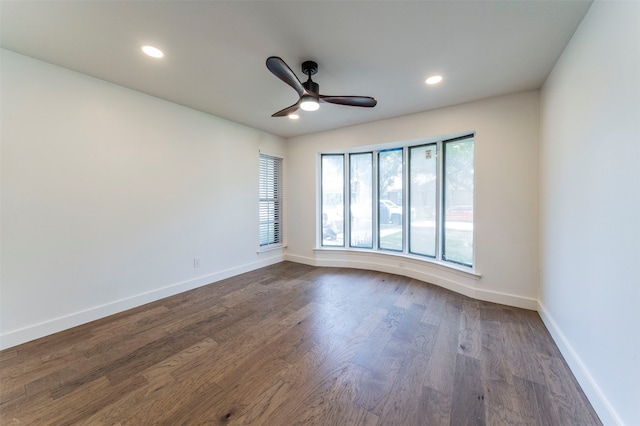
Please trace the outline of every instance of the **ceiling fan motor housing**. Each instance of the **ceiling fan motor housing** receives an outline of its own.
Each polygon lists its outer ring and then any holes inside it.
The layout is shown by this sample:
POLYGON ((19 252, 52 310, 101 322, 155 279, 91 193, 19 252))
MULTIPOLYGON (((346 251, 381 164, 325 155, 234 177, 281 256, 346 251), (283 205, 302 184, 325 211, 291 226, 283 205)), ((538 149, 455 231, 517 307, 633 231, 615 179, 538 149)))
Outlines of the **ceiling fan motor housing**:
POLYGON ((302 70, 304 74, 308 75, 308 80, 303 83, 304 88, 308 91, 318 94, 319 92, 319 85, 311 80, 311 76, 316 74, 318 70, 318 66, 316 62, 312 61, 306 61, 302 63, 302 70))
POLYGON ((310 79, 302 84, 307 91, 312 92, 318 94, 319 94, 319 84, 315 82, 311 81, 311 79, 310 79))

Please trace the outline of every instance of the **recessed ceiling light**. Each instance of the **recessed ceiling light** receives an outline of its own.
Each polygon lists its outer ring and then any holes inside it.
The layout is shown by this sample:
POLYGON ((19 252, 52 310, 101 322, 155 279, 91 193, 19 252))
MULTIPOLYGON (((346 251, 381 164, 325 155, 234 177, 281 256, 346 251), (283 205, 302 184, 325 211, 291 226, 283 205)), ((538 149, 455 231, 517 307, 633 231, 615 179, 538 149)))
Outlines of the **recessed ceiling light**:
POLYGON ((295 120, 299 119, 299 115, 294 113, 289 114, 288 116, 291 120, 295 120))
POLYGON ((435 75, 428 77, 425 82, 430 85, 436 84, 442 81, 443 77, 440 75, 435 75))
POLYGON ((155 47, 147 45, 146 45, 141 48, 143 52, 149 56, 156 58, 161 58, 165 55, 164 54, 161 50, 155 47))

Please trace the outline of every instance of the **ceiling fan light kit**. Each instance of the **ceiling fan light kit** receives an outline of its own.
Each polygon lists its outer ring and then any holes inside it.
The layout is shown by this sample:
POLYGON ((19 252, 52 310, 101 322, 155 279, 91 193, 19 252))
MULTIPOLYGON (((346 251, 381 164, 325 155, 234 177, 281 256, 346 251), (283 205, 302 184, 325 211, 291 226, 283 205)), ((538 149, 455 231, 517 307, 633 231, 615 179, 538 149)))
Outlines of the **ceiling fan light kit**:
POLYGON ((306 111, 315 111, 319 109, 319 103, 318 99, 310 95, 305 95, 301 98, 300 103, 300 108, 306 111))
POLYGON ((369 107, 373 107, 378 103, 374 98, 365 96, 330 96, 319 94, 319 84, 311 80, 311 76, 316 74, 318 70, 318 66, 316 62, 312 61, 306 61, 302 63, 302 72, 308 76, 306 83, 301 83, 295 74, 281 58, 273 56, 266 59, 266 67, 277 77, 293 88, 299 94, 299 100, 295 104, 273 114, 272 117, 292 116, 299 108, 306 111, 314 111, 318 109, 320 101, 330 103, 349 106, 369 107))

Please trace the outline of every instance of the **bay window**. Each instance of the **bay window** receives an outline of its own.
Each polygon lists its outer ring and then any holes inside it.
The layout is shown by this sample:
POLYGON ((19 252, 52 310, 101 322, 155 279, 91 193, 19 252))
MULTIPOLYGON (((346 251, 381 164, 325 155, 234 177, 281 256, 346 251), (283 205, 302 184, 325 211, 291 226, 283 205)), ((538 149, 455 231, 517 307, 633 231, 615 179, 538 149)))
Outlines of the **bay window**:
POLYGON ((473 267, 474 251, 474 134, 453 138, 435 139, 399 144, 385 149, 324 154, 320 158, 321 246, 369 250, 431 259, 469 267, 473 267))

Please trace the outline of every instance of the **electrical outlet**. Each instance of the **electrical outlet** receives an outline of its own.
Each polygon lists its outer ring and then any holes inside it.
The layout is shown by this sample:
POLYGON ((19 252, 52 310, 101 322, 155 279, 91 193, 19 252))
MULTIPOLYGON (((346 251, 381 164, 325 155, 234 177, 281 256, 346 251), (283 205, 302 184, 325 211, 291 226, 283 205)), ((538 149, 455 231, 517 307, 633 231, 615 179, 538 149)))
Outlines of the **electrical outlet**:
POLYGON ((199 268, 200 266, 200 259, 201 258, 197 257, 193 259, 193 264, 194 268, 199 268))

